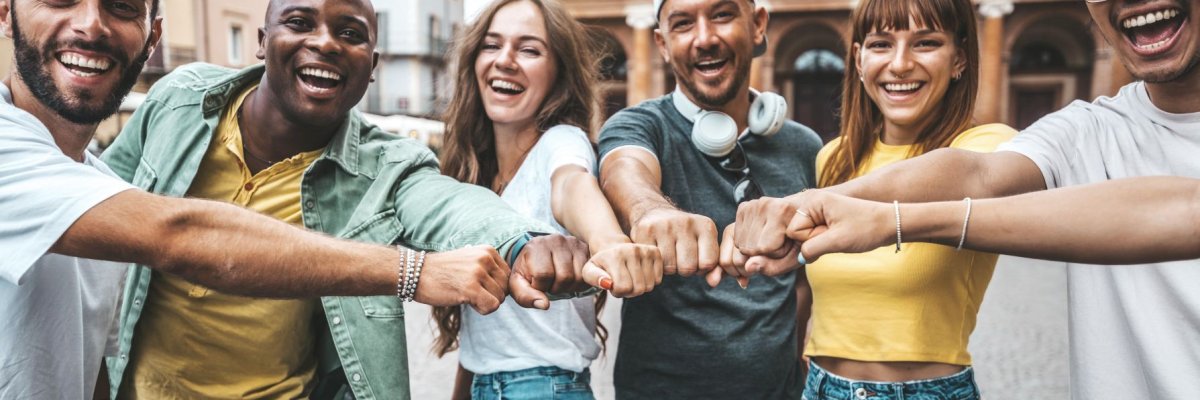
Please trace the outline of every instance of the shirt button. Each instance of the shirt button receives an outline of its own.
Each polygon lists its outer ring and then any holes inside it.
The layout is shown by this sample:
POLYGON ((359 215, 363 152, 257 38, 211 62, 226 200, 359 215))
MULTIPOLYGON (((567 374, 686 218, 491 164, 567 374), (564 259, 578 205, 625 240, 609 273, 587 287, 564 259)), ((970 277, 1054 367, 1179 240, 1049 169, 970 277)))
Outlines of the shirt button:
POLYGON ((254 188, 254 184, 251 182, 249 182, 244 185, 244 190, 249 191, 253 190, 254 188))
POLYGON ((141 299, 135 299, 134 304, 134 305, 139 306, 142 304, 142 303, 141 299))
POLYGON ((354 373, 351 379, 355 382, 357 382, 361 381, 361 375, 358 373, 354 373))
POLYGON ((304 204, 305 208, 310 210, 314 208, 315 204, 316 203, 312 200, 306 200, 304 204))
POLYGON ((856 397, 860 399, 865 399, 867 396, 867 392, 865 388, 861 388, 856 389, 855 392, 856 397))
POLYGON ((127 355, 125 354, 121 354, 119 358, 123 361, 127 359, 127 355))
POLYGON ((341 323, 341 319, 342 318, 334 316, 336 317, 333 317, 332 322, 334 325, 338 325, 341 323))

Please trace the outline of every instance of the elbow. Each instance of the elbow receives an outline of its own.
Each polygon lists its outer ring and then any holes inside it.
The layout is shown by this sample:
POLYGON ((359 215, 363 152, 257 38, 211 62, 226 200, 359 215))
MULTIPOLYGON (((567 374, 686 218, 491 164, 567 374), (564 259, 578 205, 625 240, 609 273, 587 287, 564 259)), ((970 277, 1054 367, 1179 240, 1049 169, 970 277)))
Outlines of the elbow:
POLYGON ((203 271, 207 265, 199 261, 205 258, 196 253, 197 244, 206 241, 204 233, 208 205, 198 201, 184 200, 173 200, 171 206, 153 216, 147 222, 150 228, 148 231, 156 245, 148 265, 158 271, 168 273, 191 280, 204 276, 214 275, 219 271, 203 271))

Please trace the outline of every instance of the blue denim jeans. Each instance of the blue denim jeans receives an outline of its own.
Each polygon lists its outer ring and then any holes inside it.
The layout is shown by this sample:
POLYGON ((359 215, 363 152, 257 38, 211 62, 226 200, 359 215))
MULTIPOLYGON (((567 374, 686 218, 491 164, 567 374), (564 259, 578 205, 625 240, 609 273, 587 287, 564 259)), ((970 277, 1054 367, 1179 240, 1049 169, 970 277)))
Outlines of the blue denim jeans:
POLYGON ((538 367, 512 372, 502 372, 475 376, 472 385, 472 400, 594 400, 590 385, 590 373, 587 369, 579 373, 555 367, 538 367))
POLYGON ((814 363, 810 362, 806 385, 802 400, 979 400, 980 396, 971 367, 952 375, 933 379, 899 382, 885 382, 857 381, 834 375, 822 369, 814 363))

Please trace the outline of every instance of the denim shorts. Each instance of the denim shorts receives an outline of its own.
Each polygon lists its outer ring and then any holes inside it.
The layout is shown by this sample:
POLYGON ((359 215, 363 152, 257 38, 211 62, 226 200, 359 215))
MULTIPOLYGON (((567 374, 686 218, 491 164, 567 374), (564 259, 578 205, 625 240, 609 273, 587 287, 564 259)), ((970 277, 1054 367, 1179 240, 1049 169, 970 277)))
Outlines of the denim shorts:
POLYGON ((537 399, 556 400, 594 400, 590 385, 590 373, 588 369, 578 373, 555 367, 538 367, 510 372, 502 372, 475 376, 472 385, 472 400, 533 400, 537 399))
POLYGON ((802 400, 980 400, 980 395, 970 366, 962 371, 948 376, 938 378, 900 382, 887 382, 857 381, 838 376, 824 370, 814 363, 810 362, 807 380, 802 400))

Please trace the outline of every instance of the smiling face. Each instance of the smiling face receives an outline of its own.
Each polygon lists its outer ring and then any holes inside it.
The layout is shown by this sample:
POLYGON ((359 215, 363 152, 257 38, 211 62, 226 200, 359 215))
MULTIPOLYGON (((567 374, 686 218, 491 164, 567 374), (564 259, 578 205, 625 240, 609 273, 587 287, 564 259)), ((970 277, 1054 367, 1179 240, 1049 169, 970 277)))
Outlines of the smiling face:
POLYGON ((963 73, 965 66, 964 56, 952 34, 920 26, 910 21, 908 30, 877 30, 867 35, 862 43, 854 43, 854 50, 857 55, 859 74, 864 78, 862 83, 867 94, 879 109, 885 119, 885 131, 897 128, 912 130, 923 127, 936 117, 934 112, 943 100, 953 79, 963 73))
POLYGON ((276 0, 271 3, 264 28, 260 32, 260 47, 256 55, 266 63, 265 83, 275 102, 289 120, 319 126, 324 126, 341 121, 348 111, 361 100, 370 82, 370 76, 377 60, 374 47, 376 26, 374 12, 369 2, 364 0, 276 0))
POLYGON ((535 4, 525 1, 519 1, 504 6, 496 12, 475 60, 474 68, 484 108, 489 119, 495 124, 533 124, 544 100, 556 81, 558 71, 554 54, 552 54, 542 11, 535 4))
POLYGON ((767 17, 765 9, 755 7, 752 2, 741 0, 668 0, 660 11, 660 23, 655 35, 661 54, 669 64, 684 93, 704 108, 711 109, 724 105, 746 90, 755 44, 764 39, 767 17))
POLYGON ((6 33, 13 38, 18 76, 38 101, 68 121, 78 124, 95 124, 113 114, 134 84, 160 33, 160 20, 151 20, 152 0, 24 0, 16 3, 17 7, 9 13, 12 2, 0 2, 0 10, 8 20, 6 33))
POLYGON ((1122 0, 1110 0, 1100 3, 1088 3, 1089 9, 1097 27, 1111 45, 1115 48, 1134 77, 1152 83, 1159 83, 1173 81, 1193 71, 1200 60, 1200 23, 1200 9, 1193 1, 1165 0, 1133 1, 1122 0))

